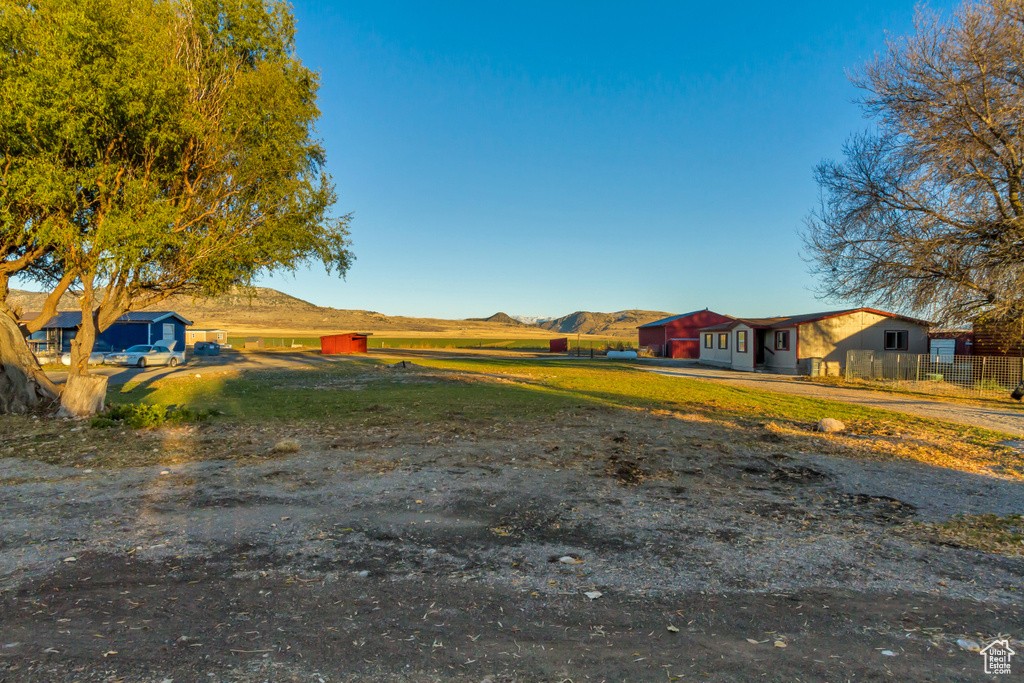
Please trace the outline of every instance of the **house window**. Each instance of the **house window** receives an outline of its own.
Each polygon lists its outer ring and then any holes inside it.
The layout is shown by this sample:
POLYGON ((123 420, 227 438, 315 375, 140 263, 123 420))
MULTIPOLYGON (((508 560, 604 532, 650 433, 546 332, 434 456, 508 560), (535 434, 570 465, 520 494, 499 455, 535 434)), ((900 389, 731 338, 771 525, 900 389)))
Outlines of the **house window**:
POLYGON ((217 338, 219 339, 223 339, 224 336, 223 333, 217 333, 217 338))
POLYGON ((736 349, 738 353, 747 353, 747 331, 742 330, 736 332, 736 349))
POLYGON ((713 349, 713 335, 709 333, 704 335, 704 348, 709 349, 713 349))
POLYGON ((718 349, 728 349, 729 333, 719 333, 718 338, 718 349))
POLYGON ((908 350, 908 332, 905 330, 887 330, 884 334, 884 346, 885 350, 908 350))
POLYGON ((775 331, 775 350, 789 350, 789 338, 790 332, 788 331, 775 331))

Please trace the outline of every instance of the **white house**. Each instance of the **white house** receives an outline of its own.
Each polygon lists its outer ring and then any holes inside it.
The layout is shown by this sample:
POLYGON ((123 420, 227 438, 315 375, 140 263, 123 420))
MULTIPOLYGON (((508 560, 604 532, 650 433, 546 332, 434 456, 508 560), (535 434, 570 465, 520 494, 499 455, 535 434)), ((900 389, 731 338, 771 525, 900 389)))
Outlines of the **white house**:
POLYGON ((787 374, 808 373, 809 359, 817 358, 837 368, 845 364, 847 350, 902 351, 915 354, 928 353, 928 322, 871 308, 858 308, 828 312, 768 318, 738 318, 729 322, 702 328, 700 332, 700 362, 707 364, 748 371, 762 369, 787 374))

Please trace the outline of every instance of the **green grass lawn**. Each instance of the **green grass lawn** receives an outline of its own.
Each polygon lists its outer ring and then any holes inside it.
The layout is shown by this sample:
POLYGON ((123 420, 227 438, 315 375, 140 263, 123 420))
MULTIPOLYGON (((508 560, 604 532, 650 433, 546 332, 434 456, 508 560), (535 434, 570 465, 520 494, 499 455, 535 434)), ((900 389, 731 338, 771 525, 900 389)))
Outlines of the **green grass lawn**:
MULTIPOLYGON (((553 334, 548 337, 529 339, 454 337, 387 337, 369 336, 367 346, 371 349, 464 349, 474 348, 493 349, 512 349, 548 351, 550 339, 563 337, 564 335, 553 334)), ((624 339, 587 339, 579 342, 581 348, 587 353, 591 347, 602 351, 609 348, 636 348, 636 340, 624 339)), ((267 347, 288 347, 293 344, 300 344, 304 347, 320 347, 320 337, 264 337, 264 342, 267 347)), ((245 337, 229 337, 228 342, 235 348, 244 348, 245 337)), ((570 347, 575 349, 577 343, 574 338, 570 338, 570 347)))
POLYGON ((0 440, 17 439, 22 452, 35 447, 34 457, 54 462, 78 462, 68 444, 99 449, 105 454, 94 463, 119 466, 143 464, 171 455, 177 460, 264 453, 265 446, 251 446, 269 434, 304 434, 315 441, 327 434, 362 435, 380 427, 418 443, 427 443, 438 434, 471 433, 482 439, 504 434, 570 433, 575 422, 588 423, 602 415, 619 426, 637 421, 644 429, 669 430, 682 436, 702 430, 702 439, 727 450, 734 447, 761 452, 812 452, 842 456, 911 460, 972 472, 1024 477, 1024 457, 999 443, 1011 436, 968 426, 843 403, 655 374, 627 363, 559 357, 522 358, 418 359, 408 368, 389 368, 385 359, 356 357, 337 362, 312 363, 307 369, 206 370, 199 375, 157 376, 110 389, 109 402, 172 407, 172 423, 189 422, 193 417, 216 415, 191 438, 143 431, 136 439, 123 423, 92 431, 94 441, 67 440, 58 433, 65 425, 15 416, 0 416, 0 440), (824 416, 842 420, 850 429, 838 435, 821 435, 811 429, 824 416))
POLYGON ((565 359, 516 359, 416 360, 417 369, 407 375, 379 369, 385 361, 361 358, 303 371, 255 372, 201 378, 167 379, 143 385, 132 382, 110 397, 117 402, 139 401, 219 409, 237 418, 267 420, 364 420, 368 411, 382 405, 381 413, 400 414, 408 419, 429 421, 455 412, 474 419, 535 418, 561 411, 592 407, 693 412, 711 417, 744 422, 778 420, 806 426, 828 416, 850 423, 896 430, 925 429, 976 442, 993 443, 1010 437, 987 430, 838 402, 775 393, 650 373, 624 363, 565 359), (426 373, 422 381, 403 381, 426 373))
MULTIPOLYGON (((565 337, 563 335, 553 334, 548 337, 533 339, 465 338, 407 338, 369 337, 368 348, 425 349, 437 348, 441 349, 450 348, 519 349, 548 351, 550 339, 565 337)), ((592 345, 595 350, 603 350, 621 345, 626 348, 636 347, 636 342, 626 339, 589 339, 579 341, 580 347, 588 352, 592 345)), ((576 339, 570 339, 570 347, 574 350, 577 346, 576 339)))
MULTIPOLYGON (((320 344, 320 337, 263 337, 266 347, 289 347, 293 344, 299 344, 306 348, 311 347, 319 348, 320 344)), ((235 349, 243 349, 246 337, 232 337, 228 336, 227 342, 235 349)))

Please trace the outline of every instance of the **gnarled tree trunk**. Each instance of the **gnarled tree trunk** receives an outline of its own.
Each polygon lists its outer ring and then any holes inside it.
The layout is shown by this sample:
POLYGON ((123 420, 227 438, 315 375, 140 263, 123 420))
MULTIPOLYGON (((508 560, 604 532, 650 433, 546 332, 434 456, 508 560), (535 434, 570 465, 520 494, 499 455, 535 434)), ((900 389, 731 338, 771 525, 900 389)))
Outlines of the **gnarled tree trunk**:
POLYGON ((0 303, 0 414, 13 413, 19 414, 50 407, 59 397, 59 389, 46 377, 34 355, 30 350, 23 334, 14 317, 13 312, 4 305, 0 303))
POLYGON ((83 280, 84 294, 81 300, 81 308, 82 318, 76 335, 71 344, 69 375, 61 397, 61 406, 58 416, 83 418, 92 416, 103 410, 106 396, 107 377, 89 374, 88 362, 95 344, 97 334, 99 311, 94 311, 92 303, 94 295, 91 277, 83 280))
POLYGON ((108 378, 102 375, 85 375, 73 374, 69 376, 61 396, 61 407, 58 413, 58 417, 70 417, 81 418, 93 416, 104 409, 105 400, 108 378))

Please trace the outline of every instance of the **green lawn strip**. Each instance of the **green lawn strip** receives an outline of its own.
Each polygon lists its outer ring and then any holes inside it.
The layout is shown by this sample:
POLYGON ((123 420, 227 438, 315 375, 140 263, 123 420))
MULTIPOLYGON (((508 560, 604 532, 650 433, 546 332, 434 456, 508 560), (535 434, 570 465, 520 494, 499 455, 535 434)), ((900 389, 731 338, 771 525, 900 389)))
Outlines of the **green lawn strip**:
MULTIPOLYGON (((494 349, 513 349, 543 351, 549 350, 549 340, 560 336, 552 335, 551 337, 529 338, 425 337, 387 337, 369 336, 366 346, 370 349, 467 349, 473 348, 494 349)), ((609 348, 634 348, 636 344, 635 340, 625 339, 602 338, 581 340, 579 344, 583 351, 588 353, 591 346, 597 351, 603 351, 609 348)), ((320 337, 275 337, 263 336, 264 344, 267 348, 290 347, 293 343, 307 348, 311 347, 320 348, 320 337)), ((243 348, 246 337, 233 337, 228 337, 227 342, 235 348, 243 348)), ((575 350, 577 343, 574 338, 570 340, 570 346, 575 350)))
POLYGON ((487 382, 464 382, 456 378, 406 382, 407 376, 382 374, 387 372, 372 368, 384 364, 377 360, 359 359, 316 369, 249 372, 210 377, 161 380, 150 384, 129 383, 108 398, 115 403, 140 402, 189 407, 195 409, 217 409, 232 417, 245 420, 358 422, 387 423, 396 421, 429 422, 456 416, 468 420, 501 418, 505 416, 544 417, 574 406, 582 407, 582 402, 553 391, 487 382))
MULTIPOLYGON (((517 338, 513 339, 457 337, 447 338, 419 338, 373 337, 368 338, 368 348, 408 349, 481 348, 501 348, 548 351, 550 339, 559 337, 558 334, 550 337, 527 339, 517 338)), ((579 341, 583 351, 589 351, 590 345, 596 350, 604 350, 610 347, 635 347, 635 341, 627 339, 588 339, 579 341)), ((570 339, 571 348, 576 349, 576 339, 570 339)))
POLYGON ((61 440, 66 427, 46 421, 7 416, 0 420, 0 438, 27 457, 82 467, 127 466, 215 457, 259 457, 267 454, 266 431, 287 435, 357 433, 364 428, 383 426, 426 435, 467 428, 488 430, 499 425, 539 426, 549 422, 567 425, 582 411, 656 411, 664 417, 699 418, 721 426, 724 439, 748 438, 752 447, 762 447, 765 430, 782 434, 785 439, 812 439, 823 452, 889 458, 909 458, 941 467, 978 471, 989 469, 1023 477, 1019 454, 997 444, 1009 436, 982 429, 832 401, 795 396, 650 373, 625 363, 564 359, 503 359, 415 360, 411 368, 387 368, 384 360, 366 357, 301 369, 227 371, 218 374, 150 378, 111 388, 107 399, 116 405, 139 404, 166 407, 170 430, 133 432, 127 420, 91 431, 91 439, 61 440), (821 417, 836 417, 869 440, 822 440, 808 429, 821 417), (216 414, 204 428, 175 424, 174 415, 193 415, 216 414))
MULTIPOLYGON (((319 348, 320 344, 320 337, 272 337, 262 336, 265 347, 290 347, 293 343, 305 347, 314 347, 319 348)), ((247 337, 228 337, 226 342, 236 349, 243 348, 247 337)))
POLYGON ((889 426, 894 430, 919 429, 989 447, 1012 437, 999 432, 896 412, 844 403, 654 374, 626 364, 603 361, 557 359, 466 359, 452 360, 416 359, 415 365, 452 372, 441 381, 403 383, 400 375, 372 375, 383 361, 362 358, 341 364, 301 371, 248 372, 231 375, 158 381, 144 385, 131 382, 110 398, 118 403, 138 401, 219 410, 242 419, 349 421, 362 418, 367 410, 414 421, 432 421, 454 412, 471 419, 544 417, 560 410, 587 407, 657 409, 699 413, 709 417, 743 422, 781 419, 805 427, 826 416, 854 425, 889 426), (495 378, 508 379, 512 384, 486 381, 495 378), (476 377, 482 381, 462 381, 476 377))
POLYGON ((720 383, 658 375, 626 364, 606 361, 542 360, 458 359, 416 361, 426 366, 481 373, 528 376, 530 380, 577 398, 595 401, 608 406, 693 411, 730 419, 779 419, 808 424, 828 416, 850 423, 881 422, 944 432, 982 444, 992 444, 1015 437, 1000 432, 897 412, 834 401, 724 385, 720 383))

